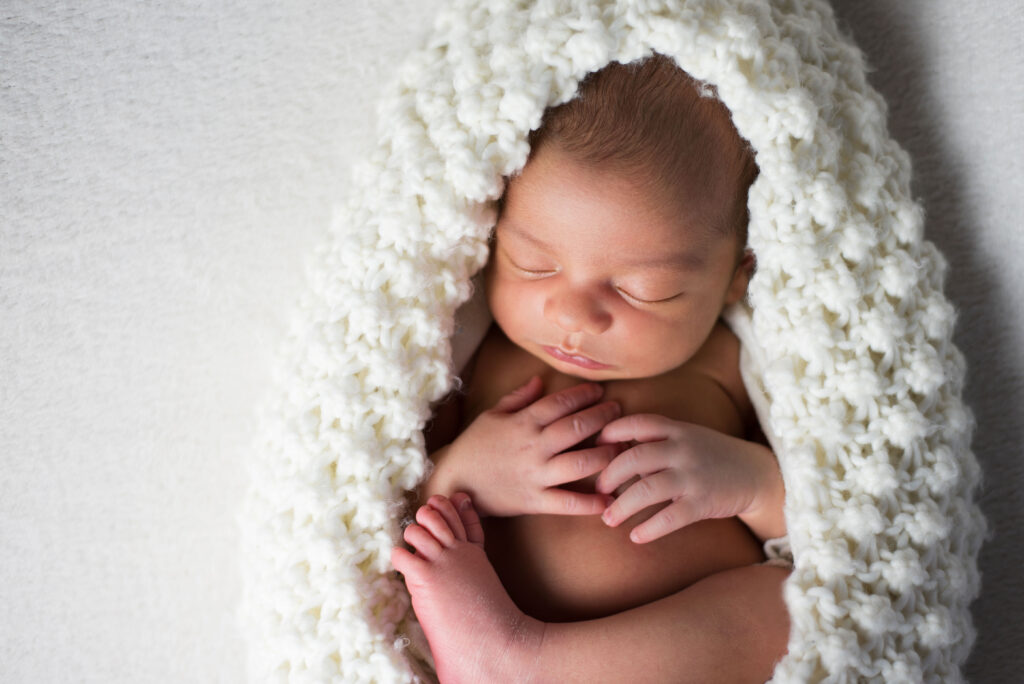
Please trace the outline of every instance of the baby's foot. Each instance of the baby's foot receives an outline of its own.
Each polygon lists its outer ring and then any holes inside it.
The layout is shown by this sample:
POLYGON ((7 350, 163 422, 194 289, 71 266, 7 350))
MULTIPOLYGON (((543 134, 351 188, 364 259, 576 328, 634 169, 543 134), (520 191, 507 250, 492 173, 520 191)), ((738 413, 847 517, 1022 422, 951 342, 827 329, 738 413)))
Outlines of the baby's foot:
POLYGON ((433 496, 416 513, 416 522, 405 530, 404 538, 416 551, 415 555, 402 548, 394 548, 391 558, 396 569, 403 574, 412 598, 412 605, 428 639, 441 682, 528 682, 544 636, 544 624, 525 615, 510 599, 483 550, 483 532, 479 517, 466 494, 458 493, 450 500, 442 496, 433 496))

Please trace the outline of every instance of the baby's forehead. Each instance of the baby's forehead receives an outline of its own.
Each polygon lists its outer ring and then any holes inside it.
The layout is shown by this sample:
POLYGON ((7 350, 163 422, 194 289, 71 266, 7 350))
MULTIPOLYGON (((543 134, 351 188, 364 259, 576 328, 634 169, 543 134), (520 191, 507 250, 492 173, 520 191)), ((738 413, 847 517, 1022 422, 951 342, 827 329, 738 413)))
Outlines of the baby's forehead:
MULTIPOLYGON (((591 238, 592 234, 579 228, 590 226, 603 237, 608 253, 645 256, 667 252, 692 254, 710 251, 729 236, 719 229, 722 212, 720 190, 700 181, 668 184, 649 169, 587 163, 556 147, 547 147, 536 151, 520 173, 510 178, 499 208, 499 216, 525 239, 571 251, 578 244, 591 238), (563 239, 563 231, 571 237, 563 239)), ((700 257, 694 254, 686 265, 691 265, 700 257)))
POLYGON ((664 215, 666 220, 678 223, 680 231, 689 236, 697 235, 709 241, 722 231, 715 230, 715 224, 739 202, 746 200, 746 188, 739 188, 738 179, 730 166, 712 159, 702 166, 700 171, 691 170, 667 177, 663 168, 654 163, 650 163, 621 168, 597 169, 609 177, 617 177, 630 188, 635 195, 644 197, 644 203, 664 215))

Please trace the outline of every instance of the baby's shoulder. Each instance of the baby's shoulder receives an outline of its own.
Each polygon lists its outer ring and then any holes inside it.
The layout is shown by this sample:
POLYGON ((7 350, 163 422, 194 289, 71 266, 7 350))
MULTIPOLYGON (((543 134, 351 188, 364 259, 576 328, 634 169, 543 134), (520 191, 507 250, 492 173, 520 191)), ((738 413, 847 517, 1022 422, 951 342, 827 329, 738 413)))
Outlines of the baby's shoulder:
POLYGON ((718 320, 705 343, 690 362, 698 369, 708 374, 739 404, 750 404, 740 371, 740 357, 741 345, 739 339, 723 321, 718 320))

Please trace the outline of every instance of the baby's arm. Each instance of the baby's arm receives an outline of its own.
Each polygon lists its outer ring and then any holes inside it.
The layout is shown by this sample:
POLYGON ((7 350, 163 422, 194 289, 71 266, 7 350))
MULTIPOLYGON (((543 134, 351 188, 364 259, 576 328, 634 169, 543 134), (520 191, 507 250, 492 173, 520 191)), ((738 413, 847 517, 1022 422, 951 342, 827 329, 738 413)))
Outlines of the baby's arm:
POLYGON ((453 441, 431 454, 436 466, 421 491, 421 502, 436 494, 449 497, 458 491, 469 493, 479 511, 484 515, 509 516, 538 513, 592 515, 600 514, 608 504, 608 496, 570 491, 560 486, 600 472, 621 449, 615 443, 571 451, 565 451, 595 434, 621 413, 617 402, 596 403, 604 391, 595 383, 583 383, 543 397, 543 383, 535 376, 528 383, 502 398, 495 407, 482 413, 453 441))
POLYGON ((756 461, 767 469, 756 499, 757 503, 738 516, 757 537, 761 541, 787 536, 787 529, 784 515, 785 487, 776 456, 767 446, 756 442, 746 442, 750 449, 758 451, 762 454, 756 461))
POLYGON ((603 514, 604 521, 613 528, 650 505, 669 504, 633 531, 630 538, 639 543, 651 541, 699 520, 738 516, 761 541, 787 534, 783 514, 784 486, 774 454, 764 445, 730 436, 704 426, 676 421, 655 414, 636 414, 614 421, 602 429, 598 444, 640 442, 615 458, 598 478, 596 488, 599 493, 611 493, 634 477, 640 478, 627 488, 603 514))

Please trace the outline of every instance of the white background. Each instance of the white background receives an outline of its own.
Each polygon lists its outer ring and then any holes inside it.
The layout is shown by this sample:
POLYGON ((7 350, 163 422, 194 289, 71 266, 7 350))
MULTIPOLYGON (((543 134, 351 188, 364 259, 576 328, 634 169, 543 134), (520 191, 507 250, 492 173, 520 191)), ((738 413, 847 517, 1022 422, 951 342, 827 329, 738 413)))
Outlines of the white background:
MULTIPOLYGON (((303 268, 343 192, 350 162, 370 148, 376 97, 402 55, 426 33, 438 0, 339 1, 94 2, 65 3, 6 0, 0 17, 0 682, 242 682, 244 652, 233 621, 238 596, 236 511, 246 484, 242 468, 257 400, 268 384, 269 365, 303 285, 303 268)), ((957 341, 970 363, 967 398, 979 421, 974 447, 988 478, 982 503, 996 534, 981 556, 985 592, 974 607, 980 637, 966 673, 975 682, 1016 682, 1024 666, 1020 569, 1024 564, 1024 464, 1020 445, 1024 440, 1024 274, 1024 179, 1024 11, 1016 0, 838 0, 836 11, 875 69, 870 79, 890 103, 890 129, 915 159, 914 191, 928 211, 928 233, 951 262, 947 292, 960 311, 957 341)))

